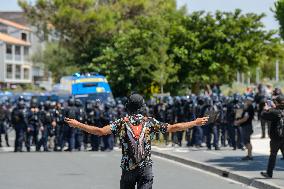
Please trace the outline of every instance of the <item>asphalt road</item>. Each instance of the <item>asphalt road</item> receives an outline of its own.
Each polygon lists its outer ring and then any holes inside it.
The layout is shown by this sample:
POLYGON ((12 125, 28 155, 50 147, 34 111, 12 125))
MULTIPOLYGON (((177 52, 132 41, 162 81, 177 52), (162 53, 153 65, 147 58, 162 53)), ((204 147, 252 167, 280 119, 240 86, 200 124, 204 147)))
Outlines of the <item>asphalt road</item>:
MULTIPOLYGON (((4 153, 0 153, 0 188, 3 189, 86 189, 118 189, 121 171, 119 167, 120 157, 120 151, 114 152, 92 152, 58 153, 54 152, 48 153, 14 153, 10 152, 4 153)), ((222 188, 239 189, 248 187, 241 184, 210 174, 167 160, 156 157, 153 157, 154 163, 154 189, 183 189, 187 188, 194 189, 218 189, 222 188)))

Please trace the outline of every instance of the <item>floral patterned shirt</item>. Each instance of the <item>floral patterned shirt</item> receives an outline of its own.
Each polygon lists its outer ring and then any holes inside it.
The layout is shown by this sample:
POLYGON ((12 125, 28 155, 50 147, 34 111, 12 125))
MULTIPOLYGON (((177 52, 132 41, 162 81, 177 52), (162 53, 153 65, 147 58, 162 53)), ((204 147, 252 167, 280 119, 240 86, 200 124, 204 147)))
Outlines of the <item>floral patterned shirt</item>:
POLYGON ((147 165, 152 165, 151 154, 151 142, 154 138, 155 134, 160 133, 165 134, 167 131, 168 124, 160 122, 153 118, 149 117, 145 117, 139 113, 135 115, 131 115, 117 120, 111 123, 111 130, 114 135, 118 136, 122 145, 122 151, 121 168, 127 171, 132 170, 138 167, 143 167, 147 165))

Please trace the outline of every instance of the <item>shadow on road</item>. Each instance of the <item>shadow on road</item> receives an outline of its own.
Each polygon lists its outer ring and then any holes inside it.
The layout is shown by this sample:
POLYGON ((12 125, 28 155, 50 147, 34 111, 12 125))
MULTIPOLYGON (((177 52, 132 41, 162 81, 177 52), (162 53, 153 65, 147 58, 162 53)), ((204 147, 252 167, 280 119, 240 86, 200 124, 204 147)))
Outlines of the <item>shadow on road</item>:
MULTIPOLYGON (((254 156, 254 160, 252 161, 243 161, 241 160, 242 156, 228 157, 223 157, 223 158, 207 160, 206 162, 212 164, 222 167, 226 168, 233 171, 262 171, 266 169, 267 167, 268 159, 269 157, 268 156, 258 155, 259 156, 254 156)), ((276 169, 274 170, 283 171, 284 171, 284 161, 279 158, 277 158, 276 169)))

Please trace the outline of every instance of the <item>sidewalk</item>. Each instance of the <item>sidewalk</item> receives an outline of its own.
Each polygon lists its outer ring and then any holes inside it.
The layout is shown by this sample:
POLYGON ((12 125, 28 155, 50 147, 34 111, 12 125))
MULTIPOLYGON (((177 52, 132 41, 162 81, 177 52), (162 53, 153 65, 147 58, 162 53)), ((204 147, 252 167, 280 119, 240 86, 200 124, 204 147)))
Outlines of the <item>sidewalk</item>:
POLYGON ((214 173, 224 177, 227 177, 245 184, 259 188, 264 189, 284 189, 284 161, 279 159, 282 157, 281 153, 278 154, 275 171, 274 172, 274 179, 265 179, 261 177, 260 172, 265 171, 267 166, 269 155, 269 139, 260 139, 260 134, 255 134, 257 135, 253 135, 252 140, 254 160, 252 161, 241 161, 240 159, 246 155, 246 151, 238 150, 233 152, 232 148, 223 148, 219 151, 212 150, 210 151, 205 148, 198 149, 196 148, 183 148, 161 147, 153 146, 152 151, 153 155, 156 155, 182 163, 214 173))

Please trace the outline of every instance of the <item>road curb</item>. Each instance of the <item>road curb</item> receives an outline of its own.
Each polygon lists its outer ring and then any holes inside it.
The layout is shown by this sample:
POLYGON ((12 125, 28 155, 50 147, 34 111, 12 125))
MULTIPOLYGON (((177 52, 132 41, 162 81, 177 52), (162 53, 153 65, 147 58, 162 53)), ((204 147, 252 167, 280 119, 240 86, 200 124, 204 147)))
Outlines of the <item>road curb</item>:
POLYGON ((213 166, 209 164, 204 163, 189 159, 180 157, 172 154, 166 153, 165 153, 152 149, 152 154, 157 156, 171 160, 187 165, 203 170, 205 170, 211 173, 218 175, 222 177, 229 178, 233 180, 244 184, 250 186, 255 187, 261 189, 283 189, 283 187, 282 187, 258 180, 254 178, 249 178, 245 176, 235 173, 219 167, 213 166))

